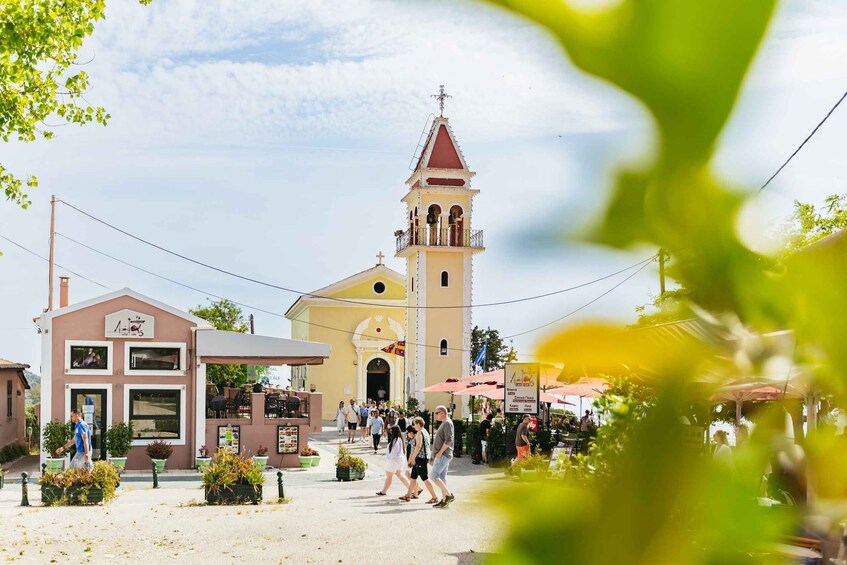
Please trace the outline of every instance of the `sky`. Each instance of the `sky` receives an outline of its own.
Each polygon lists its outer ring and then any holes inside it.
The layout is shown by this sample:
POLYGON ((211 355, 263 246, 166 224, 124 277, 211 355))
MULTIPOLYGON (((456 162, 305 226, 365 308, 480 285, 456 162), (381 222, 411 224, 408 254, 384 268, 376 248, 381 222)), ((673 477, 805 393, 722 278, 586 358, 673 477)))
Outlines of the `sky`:
MULTIPOLYGON (((473 302, 482 303, 541 294, 599 278, 649 257, 656 250, 645 246, 622 251, 567 240, 567 236, 592 223, 609 194, 610 171, 621 163, 650 158, 654 137, 651 120, 633 99, 577 71, 551 36, 525 20, 478 2, 309 2, 156 0, 148 6, 114 0, 79 54, 93 85, 86 100, 107 108, 112 117, 108 126, 56 127, 52 142, 0 144, 0 161, 17 175, 36 174, 40 183, 27 210, 0 203, 0 233, 46 258, 51 194, 147 240, 216 266, 301 291, 315 290, 374 265, 378 251, 387 254, 386 264, 404 274, 405 262, 393 257, 394 231, 405 226, 402 197, 416 145, 437 102, 430 97, 443 83, 449 95, 445 111, 475 178, 474 228, 484 230, 486 251, 474 259, 473 302)), ((835 0, 782 1, 723 137, 715 162, 720 175, 740 187, 755 189, 767 179, 806 136, 847 88, 847 6, 835 0)), ((56 263, 102 285, 71 275, 72 303, 124 286, 184 309, 204 303, 211 293, 279 314, 255 312, 256 333, 289 337, 291 324, 281 316, 297 295, 237 280, 154 250, 60 205, 57 211, 56 263), (188 290, 92 252, 67 238, 203 291, 188 290)), ((754 246, 790 213, 793 199, 819 203, 829 194, 844 191, 847 108, 841 108, 742 216, 741 228, 754 246)), ((40 344, 33 321, 47 303, 47 263, 0 239, 0 356, 40 368, 40 344)), ((473 323, 498 329, 506 337, 546 324, 594 300, 627 277, 628 272, 575 291, 517 305, 473 309, 473 323)), ((658 292, 658 274, 652 265, 562 322, 515 338, 514 345, 526 361, 542 338, 564 324, 598 318, 627 322, 658 292)))

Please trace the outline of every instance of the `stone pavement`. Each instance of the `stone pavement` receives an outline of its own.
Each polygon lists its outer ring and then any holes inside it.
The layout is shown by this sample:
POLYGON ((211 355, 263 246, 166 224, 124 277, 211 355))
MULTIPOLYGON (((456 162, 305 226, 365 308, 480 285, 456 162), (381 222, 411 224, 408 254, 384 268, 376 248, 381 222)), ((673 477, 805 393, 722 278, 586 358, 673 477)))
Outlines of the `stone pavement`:
POLYGON ((402 485, 396 482, 387 497, 375 497, 383 482, 382 454, 374 457, 364 442, 353 446, 353 450, 370 464, 365 481, 336 482, 333 458, 338 445, 336 432, 314 434, 310 444, 323 454, 319 468, 283 471, 288 504, 273 504, 277 493, 275 472, 268 472, 264 490, 265 504, 258 506, 208 507, 202 504, 203 494, 199 480, 192 482, 163 482, 157 491, 142 483, 123 483, 114 502, 102 507, 41 507, 37 484, 30 489, 31 508, 20 508, 20 485, 7 485, 0 493, 0 560, 28 563, 72 562, 99 563, 171 562, 178 559, 188 563, 212 562, 239 563, 251 560, 264 563, 354 563, 387 560, 394 564, 419 563, 471 564, 481 562, 479 556, 496 550, 498 539, 502 537, 501 520, 483 501, 484 492, 504 484, 503 473, 471 465, 469 458, 455 459, 448 477, 458 499, 445 510, 432 509, 420 500, 401 504, 402 485))

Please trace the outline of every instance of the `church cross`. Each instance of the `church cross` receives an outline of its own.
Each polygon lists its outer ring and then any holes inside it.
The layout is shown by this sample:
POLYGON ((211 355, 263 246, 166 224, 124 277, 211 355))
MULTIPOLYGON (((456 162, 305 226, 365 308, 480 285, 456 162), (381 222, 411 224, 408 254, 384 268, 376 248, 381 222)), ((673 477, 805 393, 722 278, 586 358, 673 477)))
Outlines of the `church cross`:
POLYGON ((378 265, 382 265, 383 264, 383 260, 385 257, 385 255, 380 251, 376 256, 378 260, 378 265))
POLYGON ((444 103, 446 98, 451 98, 452 96, 445 93, 444 85, 442 84, 440 88, 439 94, 430 96, 439 100, 440 115, 443 117, 444 107, 444 103))

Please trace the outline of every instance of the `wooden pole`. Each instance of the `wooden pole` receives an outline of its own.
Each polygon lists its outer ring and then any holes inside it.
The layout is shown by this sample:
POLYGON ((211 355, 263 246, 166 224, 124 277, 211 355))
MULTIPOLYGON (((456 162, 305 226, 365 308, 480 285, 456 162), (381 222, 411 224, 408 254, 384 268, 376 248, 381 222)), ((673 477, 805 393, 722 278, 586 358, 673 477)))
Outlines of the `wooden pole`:
POLYGON ((663 249, 659 249, 659 264, 660 286, 660 296, 664 295, 666 291, 665 280, 665 253, 663 249))
POLYGON ((54 264, 55 231, 55 209, 56 199, 55 195, 51 195, 51 202, 50 234, 49 239, 49 263, 48 274, 49 278, 48 289, 48 311, 52 311, 53 307, 54 264))

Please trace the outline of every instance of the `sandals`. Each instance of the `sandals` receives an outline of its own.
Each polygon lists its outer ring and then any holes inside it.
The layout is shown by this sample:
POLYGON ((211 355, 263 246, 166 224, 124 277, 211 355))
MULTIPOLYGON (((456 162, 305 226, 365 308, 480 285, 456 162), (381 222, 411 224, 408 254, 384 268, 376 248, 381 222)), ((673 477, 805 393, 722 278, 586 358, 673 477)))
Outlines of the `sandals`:
POLYGON ((410 497, 411 496, 406 495, 398 497, 399 499, 400 500, 404 502, 410 502, 412 498, 410 497))
POLYGON ((416 492, 415 498, 417 498, 423 491, 423 489, 418 489, 417 494, 416 492))
POLYGON ((425 503, 427 504, 435 504, 439 502, 439 499, 436 497, 434 497, 432 498, 425 503))

